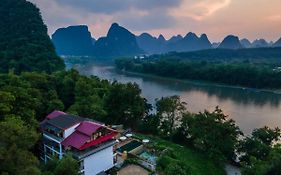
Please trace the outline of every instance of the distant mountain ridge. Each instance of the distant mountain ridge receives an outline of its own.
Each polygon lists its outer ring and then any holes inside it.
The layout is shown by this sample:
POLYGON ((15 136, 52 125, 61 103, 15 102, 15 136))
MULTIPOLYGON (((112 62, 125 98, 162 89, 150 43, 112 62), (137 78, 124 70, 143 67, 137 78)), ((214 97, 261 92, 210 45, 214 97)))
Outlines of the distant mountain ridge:
POLYGON ((276 41, 273 45, 273 47, 281 47, 281 37, 280 39, 276 41))
POLYGON ((92 38, 87 26, 72 26, 65 28, 59 29, 52 35, 52 39, 58 54, 63 55, 85 55, 94 56, 100 58, 107 58, 127 56, 134 56, 144 54, 159 54, 171 52, 186 52, 203 50, 216 48, 223 49, 259 48, 264 47, 281 47, 281 38, 275 43, 267 41, 263 39, 258 39, 252 42, 245 38, 241 40, 237 36, 229 35, 221 42, 211 43, 206 34, 202 34, 199 38, 195 33, 189 32, 184 37, 180 35, 175 35, 168 39, 166 39, 161 33, 157 38, 148 33, 143 33, 138 36, 135 35, 125 28, 116 23, 113 23, 105 37, 101 37, 96 40, 92 38))
POLYGON ((258 48, 269 47, 270 46, 268 42, 264 39, 257 39, 253 41, 252 46, 254 48, 258 48))
POLYGON ((154 37, 147 33, 144 33, 136 37, 139 47, 143 49, 146 53, 152 54, 156 54, 161 53, 164 51, 165 43, 166 42, 165 37, 163 42, 163 38, 159 36, 158 38, 154 37))
POLYGON ((188 33, 187 33, 185 37, 182 38, 178 38, 176 41, 167 43, 166 52, 176 51, 177 52, 195 51, 200 50, 208 49, 212 48, 212 45, 209 40, 206 34, 202 34, 199 38, 195 33, 190 32, 188 33))
POLYGON ((185 37, 180 36, 182 35, 173 36, 171 39, 167 40, 161 35, 160 34, 158 38, 154 37, 147 33, 144 33, 139 36, 137 36, 137 40, 140 47, 141 48, 147 53, 151 54, 155 54, 171 52, 176 51, 176 52, 193 51, 199 50, 210 49, 212 46, 206 34, 203 34, 199 37, 194 33, 189 32, 185 37))
POLYGON ((81 25, 77 26, 70 26, 66 28, 61 28, 55 31, 55 32, 52 36, 52 40, 55 46, 56 46, 56 50, 59 55, 79 55, 77 56, 86 55, 91 55, 93 51, 93 44, 95 43, 95 39, 92 39, 91 33, 89 32, 88 27, 89 26, 84 25, 81 25))
POLYGON ((106 37, 103 37, 97 40, 94 46, 94 50, 93 55, 97 56, 98 57, 109 57, 128 56, 132 56, 136 54, 140 54, 144 52, 139 48, 139 47, 137 43, 135 35, 133 34, 123 27, 119 26, 117 23, 113 23, 110 28, 106 37))
POLYGON ((252 43, 247 39, 245 38, 241 40, 240 41, 241 45, 245 48, 251 48, 252 47, 252 43))
POLYGON ((239 38, 236 36, 232 35, 228 35, 222 42, 218 47, 218 48, 223 49, 239 49, 243 48, 242 44, 240 42, 239 38))

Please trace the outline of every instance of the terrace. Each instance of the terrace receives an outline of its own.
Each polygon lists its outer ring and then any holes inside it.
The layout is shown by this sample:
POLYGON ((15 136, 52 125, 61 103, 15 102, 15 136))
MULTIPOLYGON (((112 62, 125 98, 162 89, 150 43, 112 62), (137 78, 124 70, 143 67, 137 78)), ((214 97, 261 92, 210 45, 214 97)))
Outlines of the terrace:
MULTIPOLYGON (((156 154, 152 151, 151 146, 149 142, 149 140, 145 139, 143 140, 139 139, 131 134, 128 134, 125 136, 120 137, 117 141, 118 142, 115 147, 115 150, 117 154, 117 160, 121 160, 123 161, 118 161, 122 163, 122 164, 130 162, 130 160, 134 160, 133 163, 139 165, 144 168, 153 172, 155 171, 157 158, 156 154)), ((123 165, 119 165, 120 167, 123 165)))

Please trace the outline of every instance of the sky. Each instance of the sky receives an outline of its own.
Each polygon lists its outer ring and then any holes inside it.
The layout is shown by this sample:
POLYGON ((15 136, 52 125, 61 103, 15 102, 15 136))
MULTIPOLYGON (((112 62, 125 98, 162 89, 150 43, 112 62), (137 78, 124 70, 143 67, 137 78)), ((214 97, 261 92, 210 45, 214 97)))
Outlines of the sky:
POLYGON ((93 37, 98 38, 107 34, 108 29, 114 21, 137 35, 147 32, 155 36, 162 34, 168 39, 172 36, 178 34, 185 35, 189 32, 193 32, 199 35, 206 33, 211 41, 215 42, 220 41, 227 35, 231 34, 239 36, 241 38, 247 38, 252 41, 255 39, 263 38, 269 41, 275 41, 281 37, 281 0, 28 0, 34 3, 40 8, 44 21, 48 27, 48 30, 50 35, 57 29, 61 27, 66 27, 72 25, 88 25, 93 37))

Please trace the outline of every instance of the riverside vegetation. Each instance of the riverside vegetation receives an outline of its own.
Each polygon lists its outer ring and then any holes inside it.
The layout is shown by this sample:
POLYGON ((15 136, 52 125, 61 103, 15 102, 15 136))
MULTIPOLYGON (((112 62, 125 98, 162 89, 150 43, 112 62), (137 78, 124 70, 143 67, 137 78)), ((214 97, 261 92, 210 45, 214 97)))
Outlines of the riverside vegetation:
POLYGON ((252 88, 281 89, 281 73, 280 69, 281 65, 281 61, 280 48, 261 48, 257 49, 247 49, 233 50, 219 49, 182 53, 172 53, 161 55, 154 55, 141 59, 123 58, 114 60, 118 69, 134 72, 157 75, 160 76, 181 79, 206 81, 231 85, 248 87, 252 88))

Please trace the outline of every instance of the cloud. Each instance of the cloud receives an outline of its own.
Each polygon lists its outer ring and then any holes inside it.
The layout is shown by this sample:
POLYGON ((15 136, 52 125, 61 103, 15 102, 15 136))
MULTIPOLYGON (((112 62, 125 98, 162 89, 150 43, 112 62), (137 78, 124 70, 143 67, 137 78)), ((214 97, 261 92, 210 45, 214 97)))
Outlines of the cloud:
POLYGON ((164 13, 161 13, 161 11, 156 10, 148 13, 144 13, 140 15, 133 15, 137 12, 136 11, 132 11, 128 12, 124 15, 124 14, 119 15, 121 16, 116 16, 116 21, 120 22, 121 25, 124 25, 130 29, 136 31, 143 31, 150 30, 167 28, 174 27, 177 23, 177 19, 176 19, 173 17, 164 13))
POLYGON ((111 23, 116 22, 127 27, 131 30, 139 31, 142 30, 150 30, 164 28, 168 28, 173 25, 178 21, 168 13, 168 9, 179 7, 184 0, 112 0, 50 0, 46 1, 38 0, 28 0, 38 5, 42 12, 45 21, 49 26, 49 33, 51 34, 58 28, 68 26, 68 25, 85 24, 89 26, 93 35, 99 35, 97 36, 105 35, 111 23))
POLYGON ((170 14, 176 17, 189 17, 199 21, 204 19, 212 15, 218 11, 219 10, 227 6, 231 3, 231 0, 184 0, 184 1, 180 7, 178 8, 172 9, 170 12, 170 14))
POLYGON ((120 12, 125 12, 131 9, 135 9, 144 11, 148 11, 156 9, 161 9, 163 10, 168 8, 175 7, 179 6, 181 4, 182 0, 55 0, 59 5, 72 7, 79 8, 85 10, 89 12, 95 13, 112 14, 120 12))
POLYGON ((250 39, 261 37, 273 40, 280 37, 281 17, 280 10, 281 0, 270 0, 270 2, 263 0, 172 0, 27 0, 37 4, 41 11, 43 18, 49 29, 50 36, 57 28, 82 24, 88 25, 91 32, 95 38, 106 35, 108 29, 114 21, 125 27, 132 32, 138 34, 142 32, 148 32, 154 35, 164 34, 166 38, 176 34, 180 34, 185 35, 189 30, 198 34, 203 33, 207 33, 211 40, 221 40, 224 36, 234 32, 242 37, 246 37, 250 39))
POLYGON ((268 19, 268 20, 276 22, 277 21, 281 21, 281 14, 275 14, 277 15, 272 15, 266 18, 268 19))

